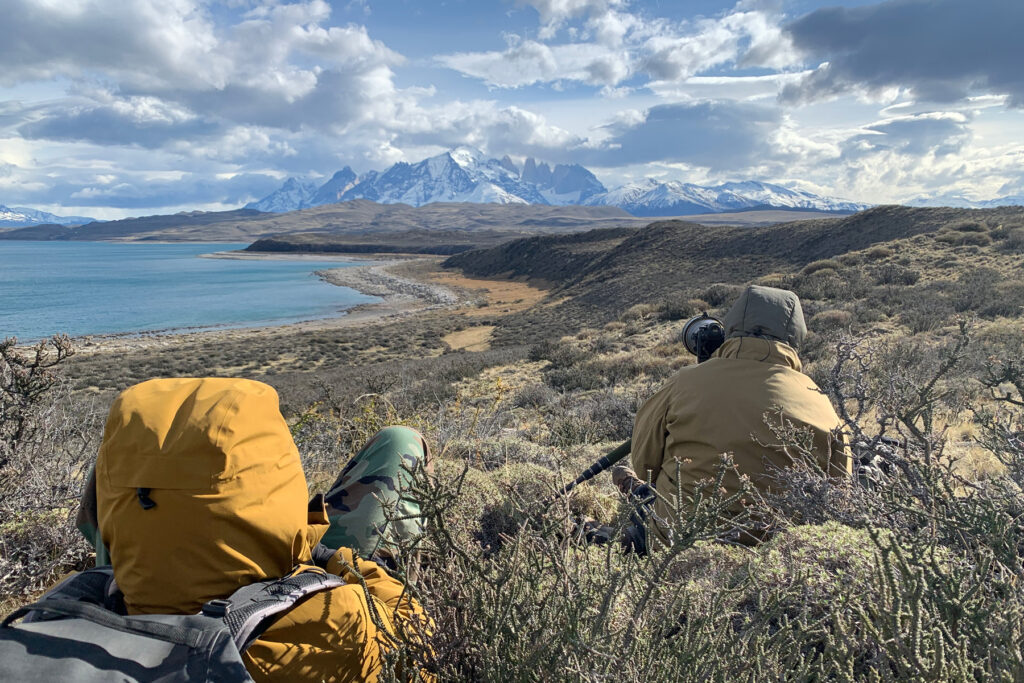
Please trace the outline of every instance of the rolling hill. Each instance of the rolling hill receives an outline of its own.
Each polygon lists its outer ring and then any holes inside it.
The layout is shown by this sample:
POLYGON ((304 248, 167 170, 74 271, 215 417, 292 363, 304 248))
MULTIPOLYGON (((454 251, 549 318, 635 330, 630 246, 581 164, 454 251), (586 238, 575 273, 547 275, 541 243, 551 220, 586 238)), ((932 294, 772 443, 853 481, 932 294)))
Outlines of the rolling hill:
POLYGON ((924 234, 935 258, 956 259, 956 249, 979 249, 978 244, 959 244, 942 234, 971 234, 970 230, 961 233, 953 228, 976 225, 986 236, 974 238, 979 243, 989 240, 989 226, 1024 226, 1024 207, 977 210, 883 206, 843 218, 818 219, 754 228, 721 226, 712 228, 685 221, 658 221, 642 229, 597 230, 574 235, 533 237, 510 242, 490 249, 465 252, 448 258, 443 265, 482 277, 506 276, 543 281, 552 288, 551 299, 560 303, 524 316, 508 318, 500 334, 511 340, 522 334, 522 328, 546 325, 567 330, 585 325, 599 325, 617 318, 623 311, 640 302, 666 302, 691 299, 716 283, 744 283, 776 273, 798 272, 809 264, 880 245, 899 243, 903 249, 916 237, 924 234))

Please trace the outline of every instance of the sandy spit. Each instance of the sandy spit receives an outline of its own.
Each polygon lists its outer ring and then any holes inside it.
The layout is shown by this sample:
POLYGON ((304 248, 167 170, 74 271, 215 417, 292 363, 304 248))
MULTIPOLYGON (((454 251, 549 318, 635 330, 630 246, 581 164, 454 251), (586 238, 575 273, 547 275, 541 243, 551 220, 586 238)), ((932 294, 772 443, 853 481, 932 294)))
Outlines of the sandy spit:
MULTIPOLYGON (((376 264, 323 270, 315 273, 323 280, 334 285, 348 287, 365 294, 379 297, 382 301, 357 306, 344 311, 338 316, 282 325, 199 330, 173 329, 136 333, 82 336, 74 339, 75 351, 82 354, 121 352, 173 346, 186 342, 231 341, 241 343, 253 338, 272 338, 296 332, 325 330, 375 324, 380 321, 405 316, 425 310, 460 306, 466 302, 469 292, 457 287, 451 288, 434 283, 388 272, 388 268, 409 262, 409 258, 393 257, 376 264)), ((220 256, 211 254, 203 256, 215 258, 282 258, 277 254, 246 254, 238 257, 237 252, 222 252, 220 256)), ((311 260, 350 261, 380 260, 351 256, 342 258, 332 255, 328 258, 310 253, 311 260)))

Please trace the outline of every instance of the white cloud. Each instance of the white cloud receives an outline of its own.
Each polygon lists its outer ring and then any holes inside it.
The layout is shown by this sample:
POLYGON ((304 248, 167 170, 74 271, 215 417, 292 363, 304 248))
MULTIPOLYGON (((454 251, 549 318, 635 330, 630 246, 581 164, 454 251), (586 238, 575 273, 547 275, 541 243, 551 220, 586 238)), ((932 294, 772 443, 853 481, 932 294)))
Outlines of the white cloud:
MULTIPOLYGON (((12 83, 36 79, 62 77, 90 85, 98 72, 113 88, 82 87, 77 94, 94 102, 78 103, 78 111, 68 111, 58 104, 63 120, 101 111, 107 119, 124 119, 130 128, 146 122, 139 119, 145 107, 181 118, 194 112, 210 125, 216 120, 228 130, 235 124, 287 127, 339 127, 381 116, 402 94, 394 87, 392 67, 402 62, 402 57, 368 35, 365 27, 352 25, 342 27, 326 26, 331 7, 321 0, 255 7, 236 24, 218 27, 201 3, 190 0, 127 0, 117 3, 87 0, 76 3, 42 5, 31 0, 9 0, 5 20, 5 40, 0 43, 0 82, 12 83), (7 41, 8 32, 18 37, 7 41)), ((168 137, 180 134, 166 121, 168 137)), ((54 127, 41 124, 33 134, 39 134, 54 127)), ((74 126, 62 126, 62 136, 74 126)))
POLYGON ((457 53, 439 57, 437 62, 466 75, 481 79, 489 86, 504 88, 516 88, 542 83, 552 83, 560 80, 585 82, 590 84, 614 86, 630 74, 629 54, 609 50, 597 44, 579 43, 551 46, 532 40, 524 40, 514 44, 502 52, 457 53))
MULTIPOLYGON (((524 156, 538 156, 552 159, 584 144, 585 140, 566 130, 551 124, 543 116, 516 106, 501 107, 492 101, 461 102, 457 101, 441 107, 421 110, 417 118, 406 120, 403 129, 396 133, 394 141, 401 148, 408 147, 433 152, 460 145, 470 145, 498 155, 508 154, 524 156)), ((419 161, 415 157, 404 160, 419 161)))
POLYGON ((930 112, 912 115, 893 117, 864 126, 864 132, 847 140, 844 144, 847 157, 861 156, 881 151, 890 151, 919 158, 927 155, 946 156, 959 153, 971 140, 971 131, 968 125, 970 118, 961 112, 930 112))
POLYGON ((538 12, 542 24, 539 35, 540 39, 549 39, 554 37, 557 32, 568 20, 587 15, 594 15, 598 17, 606 16, 612 8, 626 6, 626 0, 522 0, 519 4, 533 7, 538 12))
POLYGON ((639 74, 649 77, 648 87, 663 88, 666 83, 681 83, 696 75, 725 66, 740 68, 758 67, 777 69, 788 68, 797 63, 798 55, 782 25, 782 15, 758 10, 728 12, 719 17, 676 23, 624 11, 626 4, 582 0, 535 2, 543 24, 538 40, 525 40, 513 35, 507 50, 442 55, 437 58, 438 63, 468 76, 480 79, 492 87, 515 88, 541 83, 576 82, 611 89, 639 74), (550 29, 585 16, 581 25, 569 31, 570 42, 555 44, 549 42, 556 34, 550 29))

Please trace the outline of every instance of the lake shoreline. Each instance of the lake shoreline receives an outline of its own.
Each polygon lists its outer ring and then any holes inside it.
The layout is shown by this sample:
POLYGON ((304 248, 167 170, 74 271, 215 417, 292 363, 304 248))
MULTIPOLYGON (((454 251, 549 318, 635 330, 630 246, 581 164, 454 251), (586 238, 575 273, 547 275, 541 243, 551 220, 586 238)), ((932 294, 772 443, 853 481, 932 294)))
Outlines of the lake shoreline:
MULTIPOLYGON (((159 330, 76 336, 71 339, 77 351, 86 355, 121 352, 167 347, 184 342, 244 341, 248 339, 271 337, 298 332, 309 332, 371 325, 425 311, 443 308, 454 308, 474 304, 476 300, 473 288, 446 285, 431 281, 427 274, 435 271, 440 259, 435 257, 393 258, 389 257, 378 263, 315 271, 315 275, 328 284, 346 287, 366 295, 378 297, 381 301, 354 305, 334 315, 283 324, 271 322, 265 325, 192 328, 170 328, 159 330), (401 274, 390 271, 397 266, 403 266, 401 274)), ((277 254, 254 253, 241 258, 278 260, 277 254)), ((208 258, 238 258, 233 255, 202 255, 208 258)), ((328 259, 318 259, 339 262, 333 255, 328 259)), ((351 258, 352 262, 369 259, 351 258)))

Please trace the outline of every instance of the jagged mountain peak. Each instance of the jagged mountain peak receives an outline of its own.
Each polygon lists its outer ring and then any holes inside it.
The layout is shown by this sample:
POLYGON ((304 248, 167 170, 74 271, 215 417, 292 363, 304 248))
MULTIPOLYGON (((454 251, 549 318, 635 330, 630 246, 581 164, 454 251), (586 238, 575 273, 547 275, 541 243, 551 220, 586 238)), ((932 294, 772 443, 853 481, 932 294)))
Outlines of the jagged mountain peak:
POLYGON ((460 146, 451 150, 446 153, 449 157, 462 167, 467 167, 476 166, 484 162, 485 158, 483 152, 478 149, 467 146, 460 146))
POLYGON ((499 161, 500 165, 511 173, 516 175, 520 175, 520 170, 516 164, 512 160, 507 154, 499 161))
POLYGON ((341 170, 337 172, 325 183, 308 196, 306 200, 302 202, 301 208, 308 208, 325 204, 338 202, 345 193, 357 183, 358 179, 356 174, 348 165, 341 170))
POLYGON ((416 162, 398 162, 382 172, 371 171, 359 177, 348 167, 336 173, 323 186, 310 188, 307 181, 291 178, 279 191, 246 207, 267 211, 285 211, 359 199, 364 199, 384 204, 404 203, 416 206, 437 202, 514 203, 557 205, 595 205, 620 207, 638 216, 686 215, 767 207, 844 212, 858 211, 867 205, 818 196, 804 191, 752 180, 727 182, 710 188, 674 180, 643 179, 609 191, 588 169, 576 163, 551 165, 531 157, 525 159, 521 168, 507 155, 498 160, 471 146, 460 146, 416 162))

